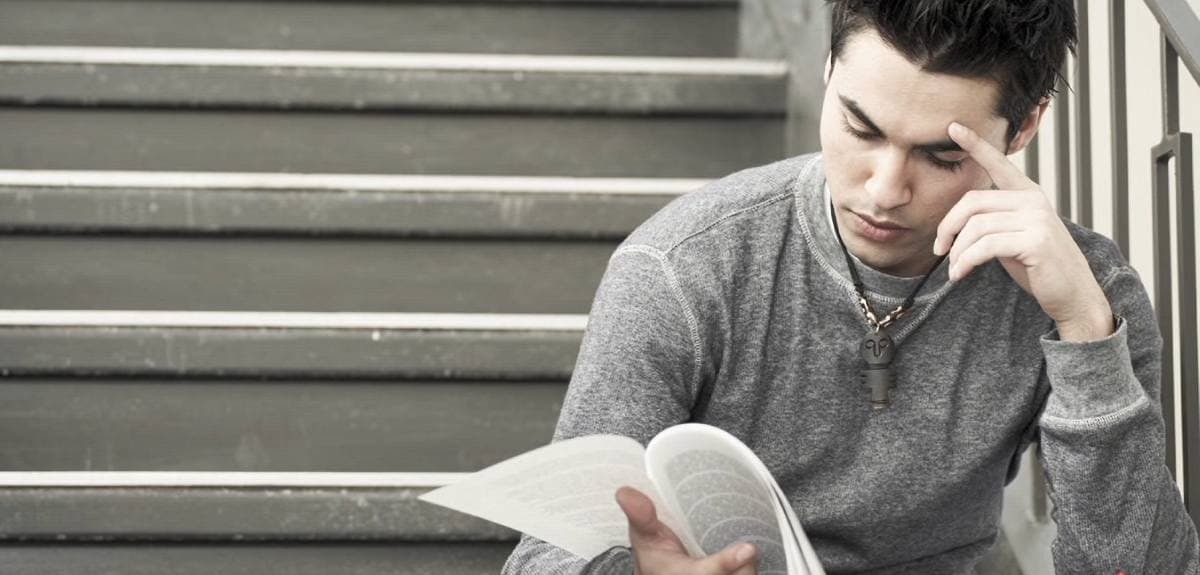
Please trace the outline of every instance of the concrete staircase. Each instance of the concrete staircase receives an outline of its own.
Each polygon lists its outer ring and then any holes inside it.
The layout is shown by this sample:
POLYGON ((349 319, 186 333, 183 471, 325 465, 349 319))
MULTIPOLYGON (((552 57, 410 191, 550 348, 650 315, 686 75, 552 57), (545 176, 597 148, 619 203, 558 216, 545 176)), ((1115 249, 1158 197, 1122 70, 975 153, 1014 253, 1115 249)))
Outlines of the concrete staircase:
POLYGON ((737 59, 739 6, 735 0, 515 0, 402 2, 0 0, 0 265, 0 573, 271 574, 496 573, 516 534, 415 501, 417 494, 549 440, 594 293, 609 253, 634 226, 674 197, 726 173, 784 157, 787 73, 781 62, 737 59))

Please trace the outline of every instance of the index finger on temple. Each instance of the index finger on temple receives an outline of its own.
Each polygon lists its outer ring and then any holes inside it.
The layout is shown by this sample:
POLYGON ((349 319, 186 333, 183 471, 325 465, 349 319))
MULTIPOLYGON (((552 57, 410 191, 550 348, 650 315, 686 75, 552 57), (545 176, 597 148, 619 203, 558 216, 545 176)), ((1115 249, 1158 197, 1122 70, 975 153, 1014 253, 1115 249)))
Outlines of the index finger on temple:
POLYGON ((1004 153, 992 145, 967 126, 957 122, 952 122, 949 126, 947 131, 951 138, 978 163, 984 168, 997 186, 1003 188, 1015 188, 1023 186, 1024 174, 1008 160, 1004 153))

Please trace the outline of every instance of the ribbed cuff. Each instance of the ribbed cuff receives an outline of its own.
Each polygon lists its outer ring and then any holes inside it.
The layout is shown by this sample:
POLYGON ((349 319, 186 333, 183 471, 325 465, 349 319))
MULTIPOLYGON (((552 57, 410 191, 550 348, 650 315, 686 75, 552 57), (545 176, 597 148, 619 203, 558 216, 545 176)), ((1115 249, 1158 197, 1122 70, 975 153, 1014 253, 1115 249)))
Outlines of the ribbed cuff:
POLYGON ((583 575, 630 575, 634 574, 634 568, 631 549, 621 546, 615 546, 605 551, 586 564, 582 572, 583 575))
POLYGON ((1111 414, 1136 402, 1144 395, 1144 390, 1134 374, 1127 342, 1127 322, 1117 315, 1115 332, 1107 338, 1086 342, 1060 341, 1057 329, 1041 337, 1041 342, 1051 389, 1045 411, 1048 416, 1071 420, 1086 419, 1111 414))

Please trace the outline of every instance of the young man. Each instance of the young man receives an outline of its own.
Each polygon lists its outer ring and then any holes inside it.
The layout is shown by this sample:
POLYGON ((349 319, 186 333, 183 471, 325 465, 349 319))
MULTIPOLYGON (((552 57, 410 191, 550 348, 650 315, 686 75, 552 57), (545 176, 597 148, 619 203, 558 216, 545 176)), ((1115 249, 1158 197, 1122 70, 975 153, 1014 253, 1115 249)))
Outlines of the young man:
MULTIPOLYGON (((1053 551, 1058 574, 1200 574, 1200 542, 1166 468, 1159 391, 1161 342, 1150 302, 1137 275, 1109 240, 1058 218, 1042 192, 1005 158, 1024 147, 1035 134, 1076 29, 1071 0, 872 0, 834 0, 832 46, 821 125, 822 152, 740 172, 674 202, 637 229, 614 254, 597 295, 555 438, 614 432, 645 442, 666 427, 689 420, 728 429, 755 451, 779 480, 829 573, 968 573, 997 539, 1003 486, 1016 475, 1020 454, 1038 438, 1059 528, 1053 551)), ((750 573, 777 559, 746 543, 720 542, 726 549, 705 559, 691 559, 643 495, 625 488, 616 496, 629 521, 632 549, 616 548, 587 563, 535 539, 524 537, 505 569, 511 573, 750 573)))

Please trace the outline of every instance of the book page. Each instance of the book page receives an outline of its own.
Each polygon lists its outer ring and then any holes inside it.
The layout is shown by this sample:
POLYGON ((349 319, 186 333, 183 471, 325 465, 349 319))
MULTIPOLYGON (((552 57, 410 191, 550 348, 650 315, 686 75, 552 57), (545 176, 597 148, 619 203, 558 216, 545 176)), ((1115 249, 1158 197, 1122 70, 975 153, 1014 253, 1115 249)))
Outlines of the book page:
MULTIPOLYGON (((684 424, 667 429, 649 443, 646 455, 648 472, 673 515, 688 525, 691 538, 684 542, 694 554, 707 555, 715 553, 738 540, 753 543, 759 550, 758 571, 760 575, 789 573, 787 555, 780 527, 786 524, 776 509, 778 505, 772 487, 746 458, 746 454, 758 461, 741 442, 727 433, 706 425, 684 424)), ((793 573, 807 574, 807 570, 797 570, 793 573)))
POLYGON ((615 545, 629 546, 628 522, 614 499, 618 487, 627 485, 640 490, 653 500, 662 520, 678 533, 679 523, 663 512, 661 500, 644 470, 644 450, 638 442, 630 438, 610 435, 594 435, 554 443, 507 460, 473 474, 462 481, 425 494, 419 499, 483 518, 541 539, 583 558, 590 559, 615 545))
MULTIPOLYGON (((786 545, 790 565, 803 565, 810 575, 826 575, 823 567, 819 561, 815 551, 801 526, 793 508, 787 497, 772 476, 770 482, 780 509, 784 512, 786 519, 786 532, 795 543, 786 545)), ((787 542, 788 537, 784 536, 787 542)))

